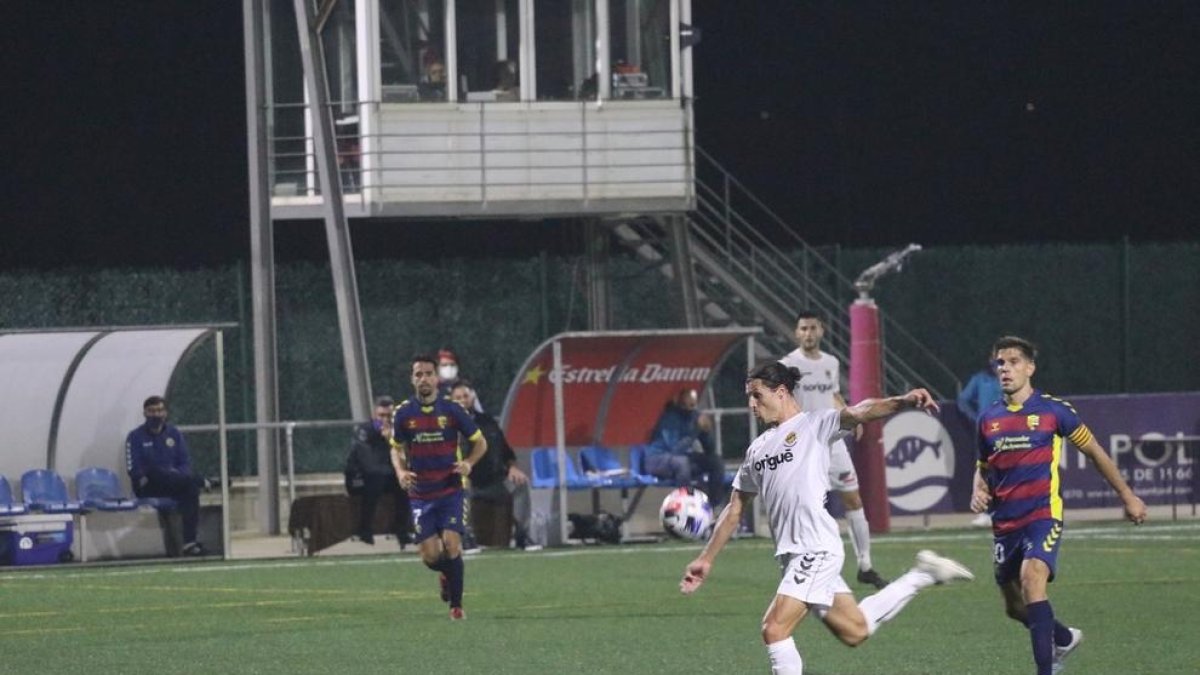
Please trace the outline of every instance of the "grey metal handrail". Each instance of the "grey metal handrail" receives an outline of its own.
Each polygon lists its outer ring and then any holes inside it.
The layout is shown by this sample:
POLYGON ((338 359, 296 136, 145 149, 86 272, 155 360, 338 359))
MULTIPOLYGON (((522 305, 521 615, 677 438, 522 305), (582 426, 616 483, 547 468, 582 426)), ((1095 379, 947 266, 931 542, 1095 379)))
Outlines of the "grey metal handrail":
MULTIPOLYGON (((797 230, 755 195, 727 169, 703 149, 696 146, 696 211, 689 215, 694 234, 731 269, 749 277, 744 281, 757 290, 772 289, 764 294, 785 315, 802 306, 813 307, 831 317, 843 316, 853 292, 853 282, 800 236, 797 230), (756 225, 755 221, 764 223, 782 238, 786 247, 796 247, 804 264, 799 264, 756 225), (742 204, 752 207, 759 218, 748 217, 737 207, 742 204), (817 276, 829 279, 828 284, 822 283, 817 276)), ((961 390, 961 382, 951 369, 909 331, 881 310, 880 315, 884 341, 885 387, 893 392, 919 383, 925 384, 939 396, 961 390), (924 365, 919 369, 912 364, 918 358, 924 365)), ((829 351, 845 360, 849 347, 849 337, 837 329, 829 331, 829 351)))

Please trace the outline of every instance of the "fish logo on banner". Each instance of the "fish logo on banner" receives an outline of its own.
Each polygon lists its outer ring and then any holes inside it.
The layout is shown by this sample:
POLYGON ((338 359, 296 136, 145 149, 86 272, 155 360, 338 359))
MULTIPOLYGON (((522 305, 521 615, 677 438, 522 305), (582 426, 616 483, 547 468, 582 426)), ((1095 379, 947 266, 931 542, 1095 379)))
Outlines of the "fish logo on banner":
POLYGON ((904 412, 886 421, 882 431, 889 499, 893 507, 909 512, 922 512, 938 504, 949 492, 954 473, 955 459, 954 445, 947 430, 936 417, 920 412, 904 412))

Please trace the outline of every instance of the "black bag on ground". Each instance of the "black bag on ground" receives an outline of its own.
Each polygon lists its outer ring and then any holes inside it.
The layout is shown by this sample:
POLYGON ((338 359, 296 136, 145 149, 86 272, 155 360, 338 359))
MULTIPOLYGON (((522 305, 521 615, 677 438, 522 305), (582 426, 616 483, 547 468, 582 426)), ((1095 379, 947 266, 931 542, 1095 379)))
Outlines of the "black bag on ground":
POLYGON ((569 538, 585 540, 589 539, 609 543, 619 543, 621 539, 621 519, 617 516, 607 512, 601 512, 597 514, 567 514, 570 522, 569 538))

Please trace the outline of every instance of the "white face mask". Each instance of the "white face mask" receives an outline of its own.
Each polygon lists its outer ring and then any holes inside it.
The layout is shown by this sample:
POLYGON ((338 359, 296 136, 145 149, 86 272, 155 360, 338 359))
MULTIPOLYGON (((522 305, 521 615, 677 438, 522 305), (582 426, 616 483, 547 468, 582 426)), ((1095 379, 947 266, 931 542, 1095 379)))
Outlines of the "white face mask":
POLYGON ((456 379, 458 375, 458 366, 454 364, 439 365, 437 371, 440 379, 444 381, 448 381, 456 379))

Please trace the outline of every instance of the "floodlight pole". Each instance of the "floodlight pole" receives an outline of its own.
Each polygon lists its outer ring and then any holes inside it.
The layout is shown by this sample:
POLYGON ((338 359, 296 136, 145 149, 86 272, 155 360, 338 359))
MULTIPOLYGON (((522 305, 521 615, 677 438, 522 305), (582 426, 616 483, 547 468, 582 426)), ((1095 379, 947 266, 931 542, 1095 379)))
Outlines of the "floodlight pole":
MULTIPOLYGON (((268 9, 265 0, 243 0, 245 69, 246 81, 250 218, 250 253, 254 367, 255 419, 258 423, 273 423, 279 420, 277 360, 276 300, 268 141, 265 36, 268 9)), ((276 460, 277 429, 260 427, 256 433, 256 452, 259 478, 257 517, 262 534, 278 534, 280 530, 278 502, 278 468, 276 460)))

